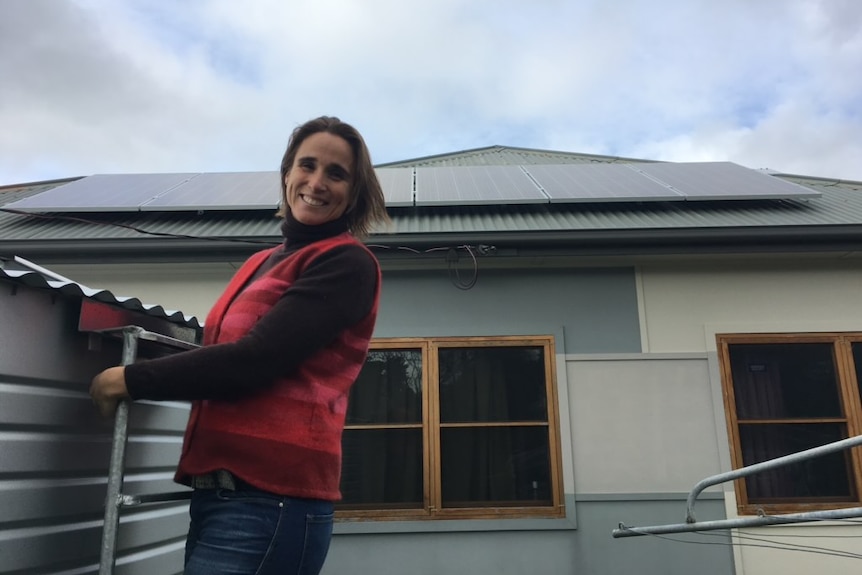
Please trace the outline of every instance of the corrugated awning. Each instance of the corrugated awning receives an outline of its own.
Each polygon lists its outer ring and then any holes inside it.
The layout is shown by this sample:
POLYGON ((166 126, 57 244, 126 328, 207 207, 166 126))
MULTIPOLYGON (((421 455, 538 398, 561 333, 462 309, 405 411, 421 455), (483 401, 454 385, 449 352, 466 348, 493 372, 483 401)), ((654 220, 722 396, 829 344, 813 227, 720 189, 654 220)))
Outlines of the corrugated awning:
POLYGON ((166 309, 159 305, 146 304, 139 299, 134 297, 117 296, 107 289, 95 289, 70 280, 53 279, 37 271, 26 269, 15 269, 18 264, 2 261, 0 267, 0 280, 5 279, 31 287, 52 290, 64 296, 71 297, 79 297, 120 307, 129 310, 142 313, 195 329, 200 329, 202 325, 195 316, 188 316, 179 311, 166 309))

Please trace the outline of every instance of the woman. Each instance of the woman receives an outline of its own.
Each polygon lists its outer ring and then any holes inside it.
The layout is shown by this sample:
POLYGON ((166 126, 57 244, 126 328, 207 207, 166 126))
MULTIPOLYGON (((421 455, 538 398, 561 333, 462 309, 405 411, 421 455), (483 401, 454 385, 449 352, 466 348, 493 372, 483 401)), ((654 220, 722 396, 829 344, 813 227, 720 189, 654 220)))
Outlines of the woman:
POLYGON ((364 363, 376 317, 380 288, 380 271, 376 259, 357 238, 366 235, 373 224, 387 221, 383 195, 362 136, 352 126, 332 117, 320 117, 294 129, 281 163, 283 245, 254 254, 238 271, 207 317, 202 348, 167 357, 107 369, 93 379, 89 393, 104 416, 113 414, 120 399, 193 400, 175 480, 195 488, 190 507, 191 520, 185 555, 186 575, 229 573, 319 573, 328 549, 332 526, 333 502, 340 497, 341 439, 349 390, 364 363))

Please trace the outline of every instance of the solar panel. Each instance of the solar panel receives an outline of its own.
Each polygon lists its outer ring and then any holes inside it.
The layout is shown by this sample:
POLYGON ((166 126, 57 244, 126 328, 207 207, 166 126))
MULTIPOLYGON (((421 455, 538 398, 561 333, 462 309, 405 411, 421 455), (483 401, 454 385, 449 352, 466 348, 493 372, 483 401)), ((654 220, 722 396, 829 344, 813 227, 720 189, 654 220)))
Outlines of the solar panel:
POLYGON ((95 175, 80 179, 8 205, 4 207, 23 211, 40 212, 46 211, 63 212, 138 211, 140 205, 194 177, 195 173, 177 173, 173 174, 147 174, 95 175))
POLYGON ((386 205, 389 207, 414 206, 414 173, 413 168, 376 168, 375 172, 383 190, 386 205))
POLYGON ((695 162, 693 163, 654 163, 628 164, 629 167, 672 187, 690 201, 808 198, 820 197, 820 193, 790 182, 729 162, 695 162))
POLYGON ((141 211, 221 210, 277 209, 281 197, 280 173, 272 171, 264 172, 218 173, 205 173, 199 174, 153 198, 140 206, 141 211))
MULTIPOLYGON (((819 193, 799 185, 728 162, 701 162, 694 163, 562 164, 558 165, 417 167, 413 168, 380 168, 376 170, 388 206, 436 206, 522 204, 580 202, 745 200, 756 199, 817 198, 819 193)), ((84 178, 8 204, 6 208, 35 212, 106 212, 275 209, 281 198, 279 174, 274 172, 97 175, 84 178)))
POLYGON ((458 205, 547 203, 548 199, 519 166, 479 166, 475 167, 416 167, 416 205, 458 205))
POLYGON ((529 165, 524 168, 541 187, 550 198, 550 203, 637 201, 662 201, 683 199, 681 195, 664 185, 628 168, 626 164, 564 164, 562 165, 529 165))

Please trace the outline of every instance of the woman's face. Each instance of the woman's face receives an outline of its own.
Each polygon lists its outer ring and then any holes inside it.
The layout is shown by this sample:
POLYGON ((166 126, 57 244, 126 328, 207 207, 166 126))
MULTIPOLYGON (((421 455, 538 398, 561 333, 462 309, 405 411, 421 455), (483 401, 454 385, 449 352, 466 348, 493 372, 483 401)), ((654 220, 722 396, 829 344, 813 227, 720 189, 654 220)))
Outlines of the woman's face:
POLYGON ((308 225, 320 225, 337 219, 343 215, 349 205, 354 173, 352 150, 348 142, 339 136, 325 132, 318 132, 307 137, 299 146, 292 165, 285 177, 286 201, 294 218, 301 223, 308 225))

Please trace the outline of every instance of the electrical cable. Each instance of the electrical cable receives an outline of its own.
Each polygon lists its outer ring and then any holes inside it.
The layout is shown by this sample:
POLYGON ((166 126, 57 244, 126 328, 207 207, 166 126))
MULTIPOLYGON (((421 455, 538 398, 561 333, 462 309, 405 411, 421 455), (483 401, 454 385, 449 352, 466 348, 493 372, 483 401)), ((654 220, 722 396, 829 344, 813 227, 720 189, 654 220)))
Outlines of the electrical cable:
POLYGON ((478 262, 476 257, 472 250, 472 247, 468 245, 461 245, 457 249, 465 249, 471 257, 472 261, 472 277, 466 281, 462 280, 459 268, 457 267, 458 259, 456 248, 451 249, 447 255, 447 261, 450 280, 456 288, 466 291, 472 289, 476 284, 478 280, 478 262))
POLYGON ((280 243, 271 241, 213 236, 201 236, 163 232, 156 232, 140 228, 135 226, 113 222, 102 222, 81 217, 39 214, 4 208, 0 208, 0 212, 3 212, 33 218, 66 221, 100 226, 113 227, 130 230, 140 234, 161 237, 167 237, 179 239, 190 239, 210 241, 230 242, 267 245, 271 246, 280 243))
MULTIPOLYGON (((841 539, 858 539, 862 538, 862 535, 827 535, 805 534, 800 534, 783 533, 775 535, 785 538, 818 538, 841 539)), ((738 533, 750 536, 760 536, 759 534, 741 530, 742 529, 737 529, 738 533)), ((848 521, 845 519, 830 519, 827 521, 848 521)), ((851 520, 852 523, 858 524, 861 522, 851 520)), ((818 522, 822 520, 814 520, 818 522)))
MULTIPOLYGON (((854 559, 862 559, 862 554, 855 553, 832 549, 813 546, 804 546, 792 544, 785 544, 778 542, 768 540, 764 540, 764 543, 776 543, 771 545, 750 543, 737 543, 732 541, 728 543, 722 542, 698 541, 682 539, 656 534, 642 534, 655 538, 672 542, 689 544, 704 545, 712 545, 734 547, 744 547, 773 549, 800 552, 854 559)), ((718 536, 718 533, 693 532, 693 534, 700 535, 705 535, 718 536)), ((621 529, 627 529, 625 525, 621 525, 621 529)))
POLYGON ((440 251, 447 251, 446 261, 450 280, 455 287, 465 291, 473 288, 476 284, 478 280, 479 268, 478 260, 474 249, 483 255, 492 254, 497 250, 494 246, 482 245, 476 246, 468 245, 432 247, 421 251, 416 249, 402 246, 398 246, 394 247, 376 244, 368 244, 367 247, 371 249, 390 249, 403 250, 418 254, 425 254, 440 251), (458 259, 458 250, 464 250, 470 255, 471 259, 472 277, 465 281, 461 276, 461 270, 457 267, 458 259))
MULTIPOLYGON (((789 550, 800 551, 811 550, 821 552, 826 552, 840 554, 849 558, 862 559, 862 554, 846 551, 811 545, 804 545, 796 543, 786 543, 782 541, 771 538, 772 537, 786 537, 790 538, 807 537, 817 537, 823 539, 833 539, 850 538, 850 536, 811 535, 807 536, 806 535, 776 534, 769 537, 748 532, 738 532, 732 536, 737 540, 756 541, 762 543, 767 543, 786 548, 789 550)), ((697 532, 702 535, 716 537, 723 536, 718 533, 697 532)))
MULTIPOLYGON (((454 247, 448 246, 433 247, 421 251, 416 249, 404 246, 396 246, 394 249, 406 251, 417 254, 430 253, 438 251, 446 251, 455 256, 447 255, 447 263, 450 280, 457 289, 466 290, 472 289, 477 284, 479 267, 477 258, 473 250, 474 246, 466 245, 462 245, 454 247), (461 272, 456 266, 458 260, 457 249, 463 249, 470 255, 472 262, 472 277, 465 281, 461 278, 461 272)), ((112 227, 129 230, 144 235, 183 239, 240 243, 272 246, 280 243, 271 241, 213 236, 203 236, 151 231, 135 226, 113 222, 106 222, 73 216, 65 216, 34 213, 5 208, 0 208, 0 212, 23 216, 28 218, 66 221, 91 225, 112 227)), ((493 246, 480 245, 475 247, 483 256, 492 253, 497 249, 493 246)), ((389 246, 374 244, 367 244, 368 249, 393 249, 389 246)))

